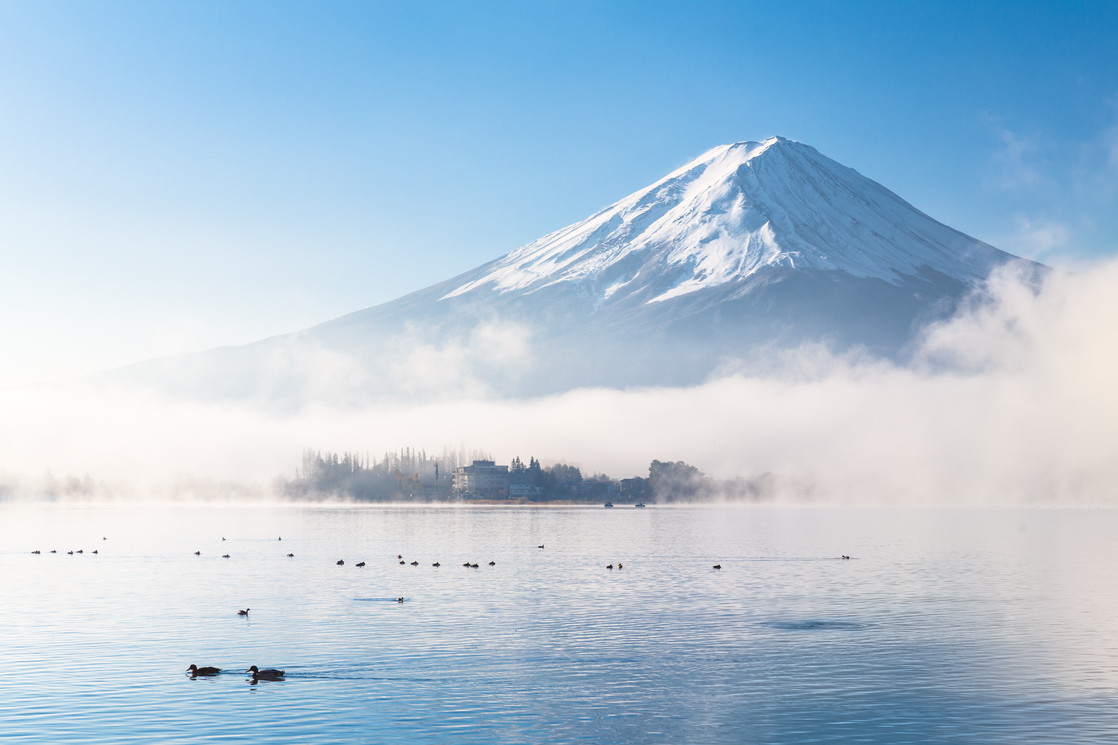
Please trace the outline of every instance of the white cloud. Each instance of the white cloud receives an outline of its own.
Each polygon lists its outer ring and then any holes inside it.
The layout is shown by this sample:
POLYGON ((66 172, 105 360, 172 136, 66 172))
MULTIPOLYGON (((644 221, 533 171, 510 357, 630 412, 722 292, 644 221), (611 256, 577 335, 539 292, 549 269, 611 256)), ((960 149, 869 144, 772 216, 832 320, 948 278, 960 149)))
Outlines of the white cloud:
POLYGON ((1059 258, 1069 250, 1071 239, 1071 231, 1066 225, 1053 220, 1035 219, 1019 214, 1016 218, 1016 231, 1001 243, 1002 247, 1014 254, 1047 263, 1059 258))
POLYGON ((1046 181, 1035 158, 1041 149, 1036 137, 1017 133, 1001 127, 996 133, 1001 145, 990 158, 995 168, 989 182, 992 186, 999 189, 1011 191, 1036 187, 1046 181))

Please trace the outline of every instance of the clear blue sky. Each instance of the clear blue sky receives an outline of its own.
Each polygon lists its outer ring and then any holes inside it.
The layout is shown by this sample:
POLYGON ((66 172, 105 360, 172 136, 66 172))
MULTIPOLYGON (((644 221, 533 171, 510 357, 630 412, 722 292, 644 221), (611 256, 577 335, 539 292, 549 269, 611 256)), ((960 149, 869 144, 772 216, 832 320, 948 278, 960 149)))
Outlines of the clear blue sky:
POLYGON ((164 354, 255 341, 385 301, 459 273, 607 205, 715 145, 777 134, 801 141, 881 182, 935 218, 1014 253, 1068 265, 1118 254, 1118 2, 543 2, 303 2, 0 0, 0 255, 2 262, 0 385, 75 374, 164 354))

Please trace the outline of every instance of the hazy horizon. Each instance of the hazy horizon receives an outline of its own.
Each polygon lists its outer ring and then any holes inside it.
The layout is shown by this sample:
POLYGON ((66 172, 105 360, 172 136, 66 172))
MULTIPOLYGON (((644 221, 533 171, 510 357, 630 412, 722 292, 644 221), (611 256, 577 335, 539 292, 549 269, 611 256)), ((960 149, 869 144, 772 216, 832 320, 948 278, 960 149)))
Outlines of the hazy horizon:
MULTIPOLYGON (((926 330, 914 364, 907 366, 855 355, 835 356, 815 345, 784 353, 768 375, 742 374, 728 361, 722 373, 701 385, 680 388, 586 389, 531 399, 507 399, 478 386, 469 359, 440 358, 442 378, 461 385, 354 408, 343 390, 333 405, 326 399, 289 413, 244 405, 173 400, 151 393, 75 385, 2 392, 0 400, 7 424, 0 445, 8 457, 3 471, 35 478, 46 472, 113 481, 156 490, 181 481, 256 485, 263 490, 276 476, 291 474, 303 449, 383 453, 407 446, 435 452, 463 448, 489 452, 502 463, 516 456, 577 465, 586 474, 601 472, 619 478, 646 474, 650 459, 684 460, 715 479, 751 478, 768 473, 786 481, 787 493, 775 498, 802 497, 805 487, 813 500, 841 503, 934 504, 1044 503, 1118 504, 1111 487, 1118 475, 1111 444, 1118 441, 1118 401, 1111 384, 1118 374, 1118 358, 1106 331, 1118 327, 1118 263, 1108 262, 1078 273, 1053 272, 1039 289, 1008 269, 992 278, 986 292, 951 319, 926 330)), ((336 359, 320 373, 337 386, 336 359)))

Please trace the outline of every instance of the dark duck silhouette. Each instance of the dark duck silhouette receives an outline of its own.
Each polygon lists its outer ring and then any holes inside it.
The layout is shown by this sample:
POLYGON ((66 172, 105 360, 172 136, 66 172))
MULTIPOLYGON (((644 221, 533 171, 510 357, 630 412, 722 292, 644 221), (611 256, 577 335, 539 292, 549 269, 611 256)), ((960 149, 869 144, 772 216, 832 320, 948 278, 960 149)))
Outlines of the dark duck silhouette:
POLYGON ((195 664, 191 664, 186 671, 188 673, 193 677, 200 676, 209 676, 216 675, 221 672, 221 668, 207 666, 199 667, 195 664))
POLYGON ((254 680, 277 680, 284 677, 286 671, 271 668, 259 669, 256 665, 252 665, 245 673, 251 673, 254 680))
POLYGON ((249 614, 250 608, 247 608, 242 610, 238 610, 237 612, 239 616, 248 616, 249 614))

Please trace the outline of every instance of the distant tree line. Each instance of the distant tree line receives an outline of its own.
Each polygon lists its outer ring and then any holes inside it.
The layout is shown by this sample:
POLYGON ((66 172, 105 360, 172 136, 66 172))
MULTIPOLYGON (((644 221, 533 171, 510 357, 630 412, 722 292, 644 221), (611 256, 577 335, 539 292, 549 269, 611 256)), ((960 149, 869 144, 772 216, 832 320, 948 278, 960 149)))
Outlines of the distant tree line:
MULTIPOLYGON (((277 481, 277 491, 286 496, 296 498, 343 498, 372 501, 414 501, 433 500, 449 493, 452 474, 459 464, 466 459, 466 454, 448 450, 437 456, 422 450, 404 449, 394 452, 386 452, 380 460, 357 452, 325 452, 307 449, 303 452, 301 466, 290 480, 282 478, 277 481)), ((469 456, 475 459, 487 457, 482 453, 472 452, 469 456)))
MULTIPOLYGON (((366 501, 446 501, 456 497, 452 490, 454 470, 475 460, 493 460, 484 452, 446 451, 436 456, 423 450, 405 449, 387 453, 378 459, 356 452, 303 451, 301 464, 292 479, 280 478, 276 483, 278 493, 297 499, 339 498, 366 501)), ((600 473, 585 478, 577 466, 561 463, 544 466, 534 456, 526 463, 518 456, 512 459, 508 468, 509 486, 505 498, 525 502, 598 502, 618 500, 624 502, 682 503, 719 499, 761 500, 771 492, 771 477, 767 475, 755 479, 715 480, 686 462, 651 460, 647 477, 615 479, 600 473)))

